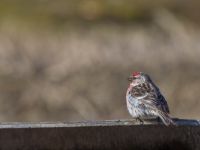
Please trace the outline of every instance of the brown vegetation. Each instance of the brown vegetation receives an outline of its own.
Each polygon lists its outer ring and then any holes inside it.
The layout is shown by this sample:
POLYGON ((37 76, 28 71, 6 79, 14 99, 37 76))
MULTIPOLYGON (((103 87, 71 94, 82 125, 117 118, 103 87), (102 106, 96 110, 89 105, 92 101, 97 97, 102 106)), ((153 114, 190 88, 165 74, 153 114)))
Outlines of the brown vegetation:
POLYGON ((125 78, 133 71, 143 71, 149 73, 165 95, 171 109, 171 114, 176 117, 189 118, 199 118, 200 112, 199 110, 200 106, 199 100, 200 94, 199 90, 200 80, 199 72, 200 62, 200 29, 186 22, 179 21, 170 14, 166 12, 160 12, 155 15, 152 23, 145 25, 130 25, 122 26, 114 24, 105 25, 103 24, 90 27, 71 27, 59 33, 51 32, 48 30, 41 31, 37 30, 32 31, 19 29, 5 24, 0 26, 0 121, 39 121, 62 120, 117 119, 130 117, 127 112, 125 100, 125 93, 128 83, 125 78))

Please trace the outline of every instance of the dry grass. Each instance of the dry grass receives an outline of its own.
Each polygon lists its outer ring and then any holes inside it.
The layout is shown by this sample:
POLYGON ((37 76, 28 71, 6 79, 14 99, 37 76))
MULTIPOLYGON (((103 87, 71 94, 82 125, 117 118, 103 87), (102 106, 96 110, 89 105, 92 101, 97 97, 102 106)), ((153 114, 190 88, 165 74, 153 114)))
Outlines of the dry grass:
POLYGON ((58 33, 46 31, 34 31, 22 30, 13 26, 1 25, 0 31, 0 121, 32 121, 65 120, 113 119, 129 117, 126 107, 125 98, 125 93, 128 83, 125 78, 134 70, 148 72, 159 86, 166 97, 170 106, 172 115, 177 117, 190 118, 200 118, 200 103, 198 98, 200 97, 200 69, 200 29, 192 25, 178 20, 168 13, 164 13, 155 16, 154 22, 146 26, 138 25, 123 26, 113 25, 97 25, 93 27, 86 28, 76 27, 58 33))

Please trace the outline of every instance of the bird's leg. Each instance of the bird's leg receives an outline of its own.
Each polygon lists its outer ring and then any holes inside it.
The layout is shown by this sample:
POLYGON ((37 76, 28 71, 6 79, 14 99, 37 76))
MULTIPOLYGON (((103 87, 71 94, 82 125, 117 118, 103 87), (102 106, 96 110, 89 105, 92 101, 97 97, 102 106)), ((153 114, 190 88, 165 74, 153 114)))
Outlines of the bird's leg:
POLYGON ((159 117, 156 117, 156 119, 158 123, 162 121, 161 120, 159 117))

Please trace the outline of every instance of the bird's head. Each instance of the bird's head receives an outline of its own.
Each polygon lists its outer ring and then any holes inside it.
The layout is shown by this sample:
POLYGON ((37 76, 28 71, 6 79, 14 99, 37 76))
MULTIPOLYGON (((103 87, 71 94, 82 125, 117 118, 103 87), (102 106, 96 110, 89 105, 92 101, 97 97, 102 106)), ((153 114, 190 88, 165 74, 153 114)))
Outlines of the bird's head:
POLYGON ((149 80, 151 80, 149 76, 146 74, 142 72, 134 72, 128 77, 128 81, 132 82, 130 83, 139 84, 145 82, 149 80))

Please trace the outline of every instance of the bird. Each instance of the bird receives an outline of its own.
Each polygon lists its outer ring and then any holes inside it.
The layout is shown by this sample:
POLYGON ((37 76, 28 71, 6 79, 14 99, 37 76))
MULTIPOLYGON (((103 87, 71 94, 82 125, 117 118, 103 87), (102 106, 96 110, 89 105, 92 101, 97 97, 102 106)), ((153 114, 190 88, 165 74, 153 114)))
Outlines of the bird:
POLYGON ((167 102, 162 94, 159 89, 152 80, 148 74, 142 72, 138 72, 136 71, 131 74, 128 78, 130 82, 129 86, 126 93, 126 99, 127 107, 129 112, 132 117, 138 119, 142 124, 143 122, 142 118, 160 118, 165 125, 167 126, 172 125, 176 125, 169 115, 169 108, 167 102))

